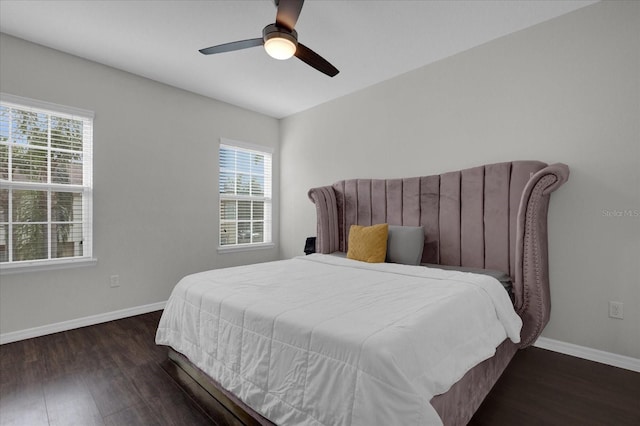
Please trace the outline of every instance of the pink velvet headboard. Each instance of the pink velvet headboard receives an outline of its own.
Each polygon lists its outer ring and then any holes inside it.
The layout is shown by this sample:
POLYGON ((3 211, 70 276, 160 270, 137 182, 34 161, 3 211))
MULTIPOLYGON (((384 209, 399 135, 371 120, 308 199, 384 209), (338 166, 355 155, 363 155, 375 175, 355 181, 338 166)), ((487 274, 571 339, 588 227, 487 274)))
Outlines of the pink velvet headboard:
POLYGON ((310 189, 309 198, 316 204, 317 218, 316 252, 323 253, 348 250, 348 232, 351 224, 368 225, 382 223, 411 226, 423 226, 425 231, 423 262, 500 270, 512 276, 516 310, 524 322, 521 337, 521 347, 531 346, 548 321, 550 309, 547 248, 547 212, 550 194, 568 179, 570 169, 564 164, 549 165, 536 161, 515 161, 487 165, 438 175, 398 179, 357 179, 340 181, 330 186, 310 189))

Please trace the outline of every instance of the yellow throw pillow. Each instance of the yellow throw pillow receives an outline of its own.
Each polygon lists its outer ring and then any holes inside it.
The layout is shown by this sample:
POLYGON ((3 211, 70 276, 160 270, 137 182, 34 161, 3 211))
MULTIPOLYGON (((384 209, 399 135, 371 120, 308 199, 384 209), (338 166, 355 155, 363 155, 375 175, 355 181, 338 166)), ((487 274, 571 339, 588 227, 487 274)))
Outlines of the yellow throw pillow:
POLYGON ((387 223, 370 226, 351 225, 349 233, 347 258, 372 263, 380 263, 385 261, 387 248, 388 230, 388 225, 387 223))

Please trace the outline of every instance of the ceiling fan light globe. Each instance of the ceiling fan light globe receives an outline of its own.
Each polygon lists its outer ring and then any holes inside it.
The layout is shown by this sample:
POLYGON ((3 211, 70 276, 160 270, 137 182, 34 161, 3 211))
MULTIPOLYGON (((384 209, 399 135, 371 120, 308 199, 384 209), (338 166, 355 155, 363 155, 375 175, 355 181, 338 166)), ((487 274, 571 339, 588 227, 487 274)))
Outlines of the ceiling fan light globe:
POLYGON ((283 37, 272 37, 265 41, 264 46, 265 49, 268 54, 275 59, 281 60, 285 60, 291 58, 295 53, 297 47, 295 43, 288 39, 283 37))

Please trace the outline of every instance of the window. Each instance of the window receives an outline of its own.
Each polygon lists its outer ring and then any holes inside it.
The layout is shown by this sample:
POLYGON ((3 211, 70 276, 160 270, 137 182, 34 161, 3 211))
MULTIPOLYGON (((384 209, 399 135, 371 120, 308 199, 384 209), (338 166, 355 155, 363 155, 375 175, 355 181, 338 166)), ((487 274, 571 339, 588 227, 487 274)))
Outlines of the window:
POLYGON ((92 140, 93 113, 38 101, 0 94, 0 265, 4 271, 27 267, 56 265, 92 259, 92 140))
POLYGON ((272 158, 272 153, 264 147, 258 147, 239 142, 222 139, 219 149, 219 204, 220 212, 219 247, 226 248, 249 247, 253 246, 268 245, 272 242, 271 228, 272 218, 272 172, 271 168, 272 158))

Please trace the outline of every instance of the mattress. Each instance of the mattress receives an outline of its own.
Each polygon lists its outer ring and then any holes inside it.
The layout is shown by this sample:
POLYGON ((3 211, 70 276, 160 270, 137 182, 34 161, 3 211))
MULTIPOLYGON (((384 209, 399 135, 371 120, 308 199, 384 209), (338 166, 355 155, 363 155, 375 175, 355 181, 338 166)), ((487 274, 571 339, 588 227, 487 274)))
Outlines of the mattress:
POLYGON ((474 273, 486 275, 493 277, 499 281, 505 290, 509 295, 510 298, 514 303, 513 284, 511 277, 507 274, 501 271, 494 270, 481 268, 477 268, 457 266, 436 264, 422 264, 423 266, 448 270, 457 270, 455 271, 474 273))
MULTIPOLYGON (((421 263, 421 266, 449 270, 454 270, 456 271, 473 273, 492 276, 497 279, 501 284, 513 302, 514 300, 512 278, 504 272, 490 269, 458 266, 426 263, 421 263)), ((346 258, 346 253, 337 251, 329 254, 332 256, 346 258)))
POLYGON ((209 271, 188 276, 179 282, 168 301, 157 331, 156 342, 173 348, 262 415, 279 425, 337 425, 442 424, 429 402, 434 395, 444 393, 472 367, 493 355, 497 346, 506 338, 518 343, 522 324, 501 284, 495 278, 484 275, 395 264, 369 264, 327 255, 316 254, 288 260, 209 271))

